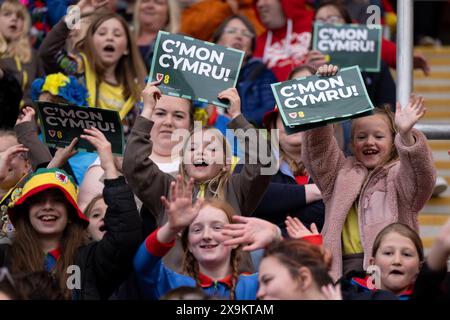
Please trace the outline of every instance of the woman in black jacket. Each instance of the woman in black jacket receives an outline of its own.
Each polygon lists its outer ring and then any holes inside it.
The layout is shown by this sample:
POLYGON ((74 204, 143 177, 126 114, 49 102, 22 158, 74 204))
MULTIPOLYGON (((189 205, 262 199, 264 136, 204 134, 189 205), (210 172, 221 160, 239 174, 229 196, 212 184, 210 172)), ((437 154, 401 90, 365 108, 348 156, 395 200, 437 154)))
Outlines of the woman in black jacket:
POLYGON ((105 219, 106 233, 101 241, 87 244, 85 230, 89 221, 76 205, 77 189, 70 176, 60 169, 40 169, 30 176, 22 188, 15 191, 12 204, 8 214, 16 230, 14 244, 0 247, 0 266, 6 265, 13 273, 45 270, 55 275, 67 299, 107 299, 112 293, 126 278, 131 271, 134 254, 142 241, 141 223, 131 190, 127 185, 124 178, 118 175, 111 152, 111 145, 99 130, 93 128, 84 130, 86 134, 81 136, 96 147, 106 176, 103 196, 108 207, 105 219))

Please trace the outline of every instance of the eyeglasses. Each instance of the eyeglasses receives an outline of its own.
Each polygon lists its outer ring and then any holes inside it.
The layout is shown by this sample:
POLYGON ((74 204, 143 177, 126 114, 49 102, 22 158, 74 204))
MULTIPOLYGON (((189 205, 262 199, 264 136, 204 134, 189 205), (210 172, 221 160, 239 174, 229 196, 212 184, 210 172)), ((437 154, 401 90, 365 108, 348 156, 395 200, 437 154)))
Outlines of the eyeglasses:
POLYGON ((254 34, 248 31, 240 29, 240 30, 236 28, 232 27, 229 27, 224 29, 224 33, 228 34, 232 34, 232 35, 240 33, 241 36, 248 38, 250 38, 250 39, 254 37, 254 34))
POLYGON ((332 15, 334 16, 330 16, 323 18, 316 18, 316 20, 317 22, 333 24, 337 24, 342 23, 344 22, 341 16, 340 16, 332 15))

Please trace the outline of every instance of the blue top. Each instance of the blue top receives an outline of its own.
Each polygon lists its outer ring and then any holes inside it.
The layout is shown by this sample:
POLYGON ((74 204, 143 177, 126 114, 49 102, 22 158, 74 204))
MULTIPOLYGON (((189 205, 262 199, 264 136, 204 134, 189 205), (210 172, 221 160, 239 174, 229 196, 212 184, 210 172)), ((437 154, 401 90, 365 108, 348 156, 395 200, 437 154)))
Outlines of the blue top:
MULTIPOLYGON (((173 247, 174 242, 168 244, 160 243, 156 238, 156 230, 146 240, 140 247, 137 252, 134 259, 134 267, 142 293, 146 299, 152 299, 156 300, 171 290, 183 286, 197 287, 194 279, 188 276, 177 273, 167 267, 162 263, 161 258, 173 247)), ((258 274, 253 274, 249 275, 240 275, 238 278, 235 291, 235 300, 256 300, 256 295, 258 288, 258 274)), ((204 275, 201 275, 200 286, 207 295, 225 298, 229 298, 230 291, 229 288, 229 277, 218 281, 213 281, 204 275)))

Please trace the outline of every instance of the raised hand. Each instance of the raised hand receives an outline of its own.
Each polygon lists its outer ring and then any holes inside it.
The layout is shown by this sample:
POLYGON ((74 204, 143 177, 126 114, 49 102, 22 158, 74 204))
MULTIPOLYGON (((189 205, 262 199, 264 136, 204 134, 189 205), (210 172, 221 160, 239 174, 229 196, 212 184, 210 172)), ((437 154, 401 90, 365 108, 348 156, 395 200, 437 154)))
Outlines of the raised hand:
POLYGON ((192 177, 185 187, 182 177, 178 175, 175 181, 171 182, 170 189, 169 200, 162 195, 161 200, 165 208, 168 219, 167 225, 172 233, 175 235, 191 224, 197 216, 204 199, 197 199, 197 200, 194 206, 192 202, 192 196, 194 183, 194 179, 192 177))
POLYGON ((7 176, 9 171, 10 171, 12 165, 11 163, 14 158, 24 152, 28 152, 28 149, 21 144, 17 144, 17 145, 12 146, 0 153, 0 182, 4 180, 7 176))
POLYGON ((222 231, 223 236, 228 236, 233 238, 224 241, 224 245, 232 246, 239 245, 245 245, 243 248, 244 251, 250 251, 266 247, 267 245, 276 240, 281 240, 281 232, 277 226, 265 220, 259 218, 238 216, 233 216, 233 223, 225 225, 222 231))
POLYGON ((309 236, 314 235, 318 235, 319 233, 317 228, 315 224, 313 222, 311 225, 311 231, 303 225, 303 224, 299 219, 295 217, 293 218, 289 216, 288 216, 285 221, 286 227, 289 237, 293 238, 294 239, 300 239, 309 236))
POLYGON ((225 99, 229 101, 230 102, 230 106, 228 110, 228 113, 232 119, 233 119, 240 115, 241 113, 241 101, 237 89, 233 88, 228 88, 218 94, 218 98, 221 99, 225 99))
POLYGON ((422 96, 417 98, 413 95, 412 95, 407 106, 402 109, 398 101, 396 105, 395 120, 395 124, 398 131, 402 139, 403 145, 410 146, 414 144, 415 142, 414 138, 411 132, 411 130, 416 123, 425 115, 426 109, 424 105, 424 100, 422 96))
POLYGON ((142 92, 143 103, 144 103, 143 109, 141 113, 141 116, 145 117, 146 119, 150 120, 157 102, 157 100, 161 98, 162 94, 160 90, 160 89, 156 86, 160 84, 160 81, 156 81, 154 82, 147 82, 146 86, 142 92))
POLYGON ((57 148, 55 155, 47 166, 47 168, 62 168, 69 158, 73 156, 79 152, 75 149, 75 148, 78 141, 78 138, 74 138, 69 145, 64 148, 57 148))
POLYGON ((92 13, 96 10, 102 7, 107 5, 109 2, 109 0, 80 0, 77 4, 77 5, 80 9, 80 11, 82 15, 87 15, 92 13))
POLYGON ((336 75, 338 71, 338 67, 334 65, 330 64, 328 65, 326 64, 319 67, 316 74, 319 76, 328 76, 328 77, 336 75))
POLYGON ((84 139, 91 143, 96 149, 99 157, 101 166, 105 172, 105 179, 116 179, 119 175, 117 169, 114 162, 114 159, 111 148, 111 144, 100 130, 94 127, 88 129, 84 129, 84 134, 79 137, 84 139))
POLYGON ((17 125, 24 122, 31 122, 35 123, 35 110, 31 107, 27 106, 27 107, 22 108, 20 113, 16 121, 16 125, 17 125))

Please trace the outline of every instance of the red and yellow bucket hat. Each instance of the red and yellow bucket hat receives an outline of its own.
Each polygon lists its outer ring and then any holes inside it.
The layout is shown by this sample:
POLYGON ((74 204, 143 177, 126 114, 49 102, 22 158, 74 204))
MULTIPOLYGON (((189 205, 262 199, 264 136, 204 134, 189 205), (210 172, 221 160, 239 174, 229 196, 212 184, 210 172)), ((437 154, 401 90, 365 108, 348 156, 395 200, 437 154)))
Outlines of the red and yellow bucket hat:
POLYGON ((21 188, 16 188, 13 192, 11 202, 9 206, 8 214, 11 221, 14 225, 14 216, 20 212, 21 205, 25 203, 28 198, 46 190, 54 188, 61 190, 66 199, 76 212, 78 220, 85 226, 89 225, 89 220, 79 208, 77 204, 77 199, 78 189, 71 176, 67 174, 64 170, 58 169, 49 169, 43 168, 37 170, 35 173, 31 174, 21 188))

